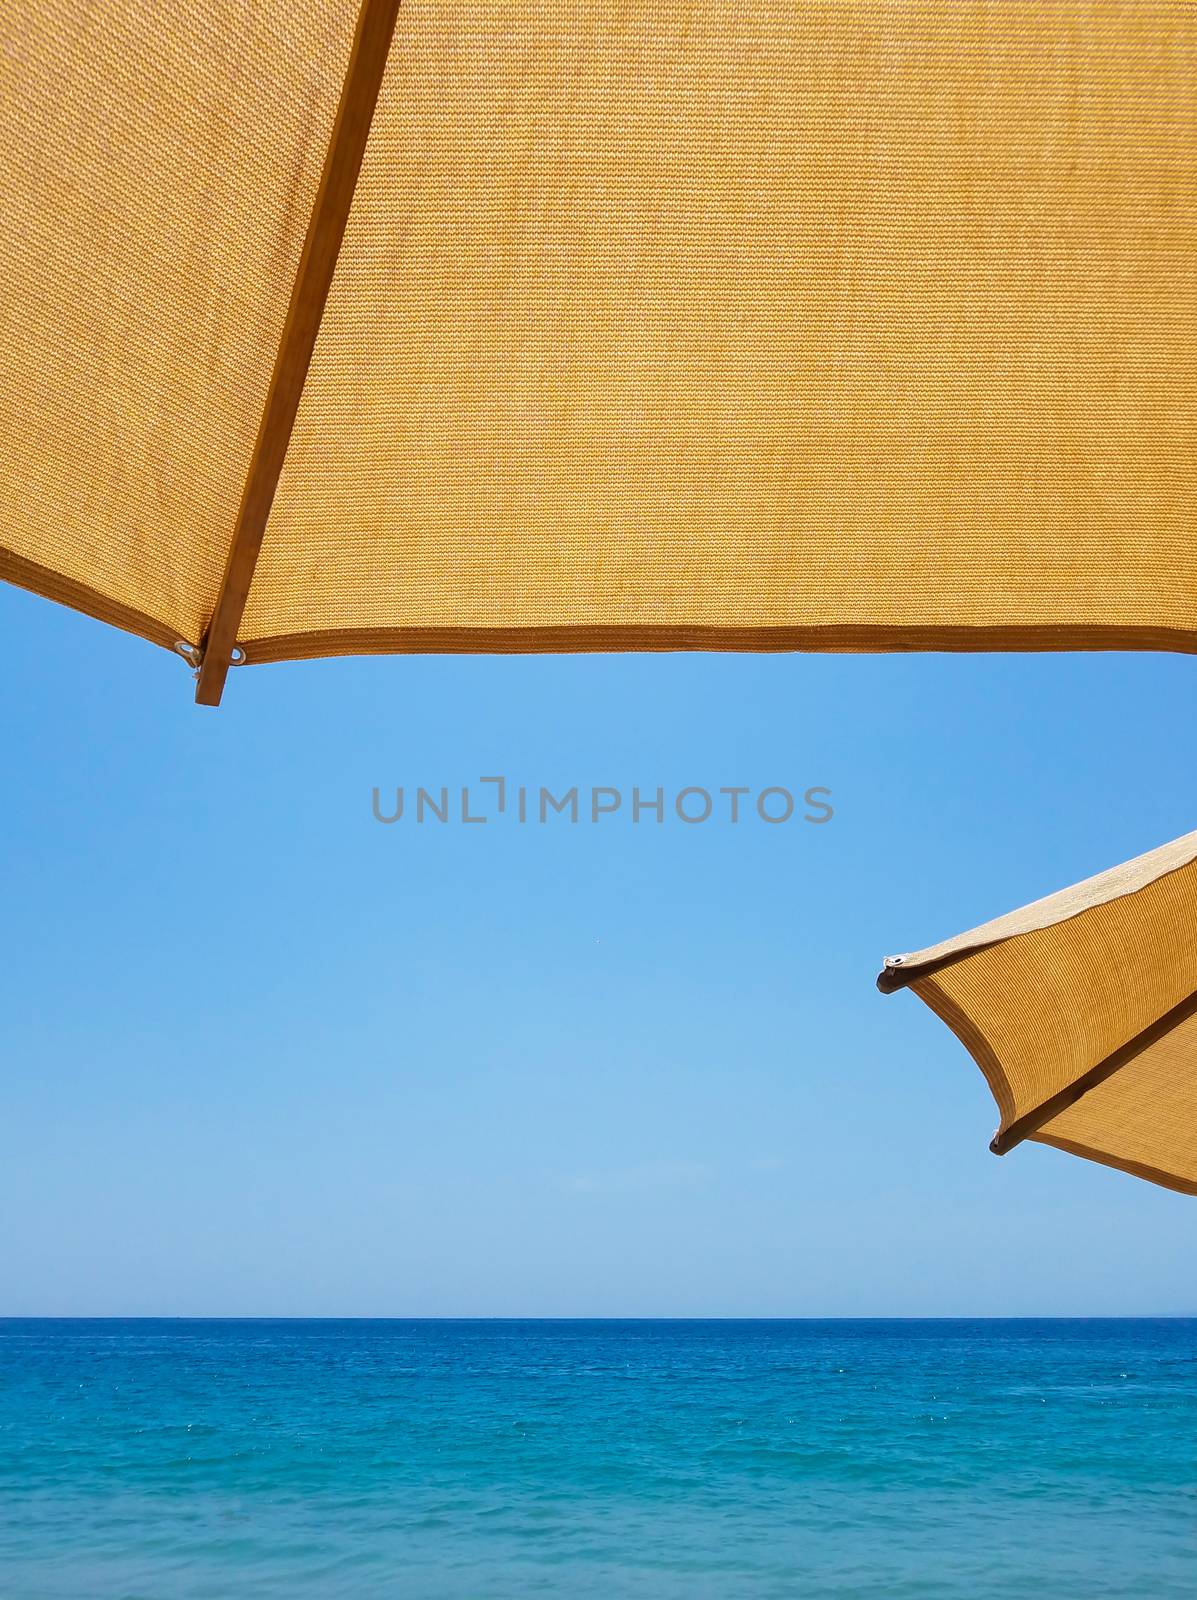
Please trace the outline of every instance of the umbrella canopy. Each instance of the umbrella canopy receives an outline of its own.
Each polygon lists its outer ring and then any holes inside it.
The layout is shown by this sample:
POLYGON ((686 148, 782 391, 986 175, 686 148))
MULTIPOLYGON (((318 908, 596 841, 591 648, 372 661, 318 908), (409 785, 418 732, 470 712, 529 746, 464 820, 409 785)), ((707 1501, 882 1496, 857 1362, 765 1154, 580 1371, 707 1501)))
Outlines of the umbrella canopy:
POLYGON ((1195 648, 1197 630, 1197 5, 1169 0, 413 0, 174 0, 7 0, 0 109, 1 576, 170 647, 181 640, 201 663, 200 699, 215 701, 235 652, 252 663, 350 652, 633 649, 1195 648))
POLYGON ((954 1032, 980 1065, 999 1108, 1001 1123, 990 1149, 1002 1155, 1024 1139, 1035 1139, 1189 1194, 1197 1194, 1197 832, 930 949, 887 959, 877 984, 885 993, 909 986, 954 1032))

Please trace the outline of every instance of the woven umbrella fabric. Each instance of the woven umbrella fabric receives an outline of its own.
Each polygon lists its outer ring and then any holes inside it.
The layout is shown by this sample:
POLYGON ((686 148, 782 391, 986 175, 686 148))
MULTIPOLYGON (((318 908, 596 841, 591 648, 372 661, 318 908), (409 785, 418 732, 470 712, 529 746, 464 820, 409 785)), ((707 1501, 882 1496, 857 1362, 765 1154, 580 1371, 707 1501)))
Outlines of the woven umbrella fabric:
POLYGON ((295 6, 215 0, 197 6, 134 0, 6 0, 0 35, 0 575, 164 644, 201 638, 212 611, 336 106, 354 27, 353 10, 338 0, 295 6))
MULTIPOLYGON (((238 636, 249 661, 373 651, 635 648, 1197 648, 1197 6, 1172 0, 404 0, 341 253, 238 636)), ((211 618, 355 27, 356 0, 216 0, 198 10, 159 0, 13 0, 5 12, 0 121, 1 575, 162 643, 202 640, 211 618)))
POLYGON ((1037 1140, 1190 1194, 1197 1194, 1197 832, 1135 860, 937 946, 887 960, 878 985, 886 992, 909 986, 956 1033, 982 1069, 1002 1117, 994 1147, 1012 1133, 1037 1140))

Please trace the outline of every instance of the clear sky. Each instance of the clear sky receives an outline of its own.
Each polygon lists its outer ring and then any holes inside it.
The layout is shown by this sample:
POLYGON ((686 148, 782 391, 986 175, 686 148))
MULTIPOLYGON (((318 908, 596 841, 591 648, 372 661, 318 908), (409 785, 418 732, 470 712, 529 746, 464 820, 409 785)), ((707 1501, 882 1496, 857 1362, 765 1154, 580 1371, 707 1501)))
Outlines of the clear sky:
POLYGON ((0 1130, 0 1314, 552 1315, 1136 1314, 1197 1311, 1197 1202, 1033 1144, 997 1160, 986 1149, 997 1115, 979 1072, 951 1034, 910 994, 880 997, 873 982, 883 955, 931 943, 1195 827, 1197 662, 1180 656, 626 656, 345 660, 234 670, 221 711, 195 709, 189 669, 162 651, 31 596, 0 586, 0 719, 3 723, 3 1109, 0 1130), (509 811, 478 827, 411 818, 411 792, 501 774, 530 788, 611 785, 626 795, 619 817, 519 826, 509 811), (830 788, 836 816, 825 825, 628 820, 632 785, 830 788), (405 819, 383 827, 370 814, 372 787, 408 790, 405 819))

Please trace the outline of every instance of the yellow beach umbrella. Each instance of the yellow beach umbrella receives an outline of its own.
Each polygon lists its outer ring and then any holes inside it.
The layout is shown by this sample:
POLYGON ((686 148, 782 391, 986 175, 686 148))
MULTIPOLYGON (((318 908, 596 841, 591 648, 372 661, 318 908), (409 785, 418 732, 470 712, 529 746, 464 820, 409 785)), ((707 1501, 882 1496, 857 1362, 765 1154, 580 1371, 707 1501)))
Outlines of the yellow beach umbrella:
POLYGON ((1190 1194, 1197 1194, 1197 833, 1191 833, 1141 857, 929 949, 887 959, 877 985, 886 992, 909 986, 953 1030, 981 1067, 999 1108, 1001 1123, 990 1149, 1002 1155, 1026 1138, 1037 1140, 1190 1194))
POLYGON ((9 0, 4 10, 0 131, 0 576, 194 657, 201 701, 217 702, 229 663, 379 651, 1176 648, 1197 645, 1197 4, 1158 0, 404 0, 123 0, 9 0))

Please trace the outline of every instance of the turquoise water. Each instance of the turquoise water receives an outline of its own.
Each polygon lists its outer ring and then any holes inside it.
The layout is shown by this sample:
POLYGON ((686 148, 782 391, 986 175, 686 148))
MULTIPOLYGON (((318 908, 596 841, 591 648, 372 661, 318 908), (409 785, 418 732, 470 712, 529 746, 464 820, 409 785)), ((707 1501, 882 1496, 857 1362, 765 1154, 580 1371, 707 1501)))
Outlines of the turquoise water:
POLYGON ((933 1597, 1194 1596, 1197 1592, 1197 1321, 713 1322, 0 1321, 0 1597, 332 1596, 904 1596, 933 1597))

